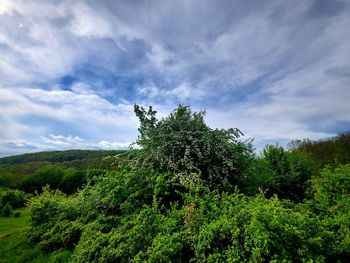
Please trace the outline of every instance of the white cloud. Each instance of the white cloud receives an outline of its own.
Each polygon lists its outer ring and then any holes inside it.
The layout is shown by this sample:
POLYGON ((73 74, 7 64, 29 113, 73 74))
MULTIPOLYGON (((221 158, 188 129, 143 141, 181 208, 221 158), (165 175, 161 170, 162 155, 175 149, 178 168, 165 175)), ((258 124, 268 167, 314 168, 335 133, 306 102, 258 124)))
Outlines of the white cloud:
MULTIPOLYGON (((133 106, 130 104, 113 104, 95 94, 60 90, 47 90, 28 88, 19 88, 17 89, 0 89, 0 118, 6 120, 6 125, 0 127, 0 136, 2 133, 2 138, 15 139, 21 139, 34 140, 39 137, 46 137, 48 132, 52 133, 56 129, 60 129, 64 125, 67 133, 71 131, 88 137, 91 141, 106 140, 118 140, 122 142, 136 140, 138 122, 133 112, 133 106), (30 124, 33 120, 37 120, 34 124, 30 124)), ((53 145, 56 140, 56 145, 71 145, 73 141, 65 140, 60 140, 60 138, 51 136, 47 138, 53 145)), ((71 139, 76 141, 78 137, 72 137, 71 139)))
POLYGON ((100 148, 105 149, 127 149, 130 145, 132 143, 128 142, 124 143, 118 142, 100 141, 99 144, 100 148))
POLYGON ((16 11, 20 8, 18 8, 18 4, 13 2, 13 1, 6 0, 2 0, 0 6, 0 15, 9 15, 14 14, 12 13, 16 11))
POLYGON ((73 136, 55 135, 51 134, 47 137, 43 137, 37 139, 33 142, 29 143, 24 140, 0 140, 0 157, 14 154, 18 154, 30 152, 61 150, 75 149, 110 150, 126 149, 130 146, 131 142, 119 142, 103 141, 105 140, 99 142, 95 141, 87 141, 77 136, 73 136))
POLYGON ((56 146, 61 147, 66 147, 73 148, 77 146, 81 147, 81 145, 84 145, 85 141, 81 138, 77 136, 74 136, 74 137, 70 135, 66 136, 60 135, 55 135, 51 134, 50 133, 49 138, 43 136, 42 138, 44 142, 44 143, 49 145, 52 144, 56 147, 56 146))
POLYGON ((96 12, 83 3, 76 3, 73 7, 73 12, 75 17, 71 24, 71 31, 77 36, 83 37, 100 38, 110 37, 112 34, 112 29, 110 24, 105 20, 96 12))
POLYGON ((154 98, 160 95, 161 92, 159 88, 152 82, 147 85, 141 86, 138 87, 137 91, 139 95, 144 96, 150 98, 154 98))
POLYGON ((71 143, 59 138, 49 137, 53 134, 73 134, 96 146, 114 147, 114 142, 121 143, 132 141, 136 136, 137 121, 132 111, 132 101, 157 106, 163 116, 179 103, 193 104, 197 108, 207 108, 209 121, 214 126, 236 126, 245 130, 260 142, 276 139, 285 140, 305 137, 316 138, 332 135, 338 123, 349 123, 349 89, 350 79, 347 75, 350 58, 349 41, 350 7, 347 2, 332 1, 332 10, 317 10, 318 1, 271 1, 267 2, 257 1, 252 6, 243 1, 184 1, 117 2, 53 1, 38 2, 1 0, 0 21, 2 28, 0 35, 0 117, 3 124, 0 128, 0 139, 15 142, 28 142, 42 136, 58 144, 71 143), (73 76, 78 81, 64 90, 60 88, 60 79, 65 76, 73 76), (112 81, 104 81, 108 74, 112 81), (93 69, 94 76, 88 76, 93 69))
POLYGON ((138 94, 143 97, 148 99, 147 103, 151 103, 152 99, 161 101, 173 104, 179 101, 183 102, 191 100, 194 101, 198 100, 204 97, 205 95, 204 91, 200 89, 193 87, 189 82, 183 81, 177 85, 173 88, 168 89, 156 86, 153 82, 146 84, 148 85, 140 86, 137 89, 138 94))

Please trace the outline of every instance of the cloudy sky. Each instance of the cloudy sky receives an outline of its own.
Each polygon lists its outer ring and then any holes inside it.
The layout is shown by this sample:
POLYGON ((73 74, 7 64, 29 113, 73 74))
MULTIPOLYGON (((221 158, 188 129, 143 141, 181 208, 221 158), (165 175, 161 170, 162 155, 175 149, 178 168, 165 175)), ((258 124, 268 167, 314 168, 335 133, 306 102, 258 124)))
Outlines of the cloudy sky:
POLYGON ((257 1, 216 1, 191 0, 165 1, 18 1, 0 0, 0 156, 43 150, 66 149, 110 149, 125 148, 136 139, 138 122, 133 113, 133 104, 152 105, 158 110, 160 116, 165 116, 180 103, 189 104, 196 110, 206 109, 208 124, 214 128, 238 127, 249 137, 253 137, 255 146, 259 149, 269 143, 278 142, 285 145, 289 140, 305 138, 315 139, 328 137, 350 129, 350 4, 349 0, 257 1))

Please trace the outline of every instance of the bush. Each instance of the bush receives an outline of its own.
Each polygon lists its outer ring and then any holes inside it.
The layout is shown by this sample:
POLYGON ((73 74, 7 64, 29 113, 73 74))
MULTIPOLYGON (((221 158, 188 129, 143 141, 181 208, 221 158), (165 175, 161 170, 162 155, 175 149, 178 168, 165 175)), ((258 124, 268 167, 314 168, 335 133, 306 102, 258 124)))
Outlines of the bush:
POLYGON ((237 194, 231 195, 208 195, 194 200, 196 214, 195 221, 197 226, 191 232, 196 258, 200 262, 324 262, 327 254, 326 245, 330 234, 319 224, 319 220, 310 213, 298 210, 294 204, 280 201, 276 198, 266 199, 261 196, 250 198, 237 194))
POLYGON ((6 203, 2 208, 1 213, 3 216, 8 217, 12 214, 12 210, 13 210, 12 206, 8 203, 6 203))
POLYGON ((241 130, 235 129, 221 130, 208 128, 204 120, 205 112, 192 112, 189 106, 185 106, 181 105, 176 109, 167 117, 158 121, 155 116, 156 112, 150 107, 148 111, 135 104, 135 112, 140 121, 139 135, 137 143, 141 147, 144 154, 140 157, 142 168, 150 168, 163 173, 169 173, 174 174, 174 180, 185 186, 196 183, 200 180, 208 187, 222 191, 233 191, 235 185, 250 172, 250 168, 253 157, 253 151, 250 143, 244 142, 239 139, 242 134, 241 130))
POLYGON ((110 173, 102 177, 92 186, 88 185, 76 195, 67 197, 58 191, 46 191, 31 201, 32 227, 29 232, 32 242, 37 243, 43 251, 54 251, 62 249, 73 249, 73 261, 102 262, 158 261, 171 262, 181 262, 193 260, 200 262, 309 262, 325 262, 334 251, 332 233, 320 219, 302 206, 274 198, 266 199, 261 196, 249 197, 236 193, 228 195, 224 193, 220 194, 201 187, 194 188, 184 198, 184 205, 175 204, 162 210, 157 199, 163 191, 163 184, 159 182, 161 175, 153 176, 144 174, 137 177, 132 173, 110 173))
POLYGON ((21 213, 22 212, 16 211, 14 214, 15 219, 16 218, 20 217, 21 213))
POLYGON ((63 176, 64 176, 64 172, 62 168, 58 166, 52 165, 47 165, 40 168, 33 174, 26 176, 21 183, 20 187, 25 191, 34 193, 36 191, 41 192, 43 187, 47 185, 54 189, 57 189, 60 183, 63 176))
POLYGON ((70 168, 64 171, 64 175, 61 180, 59 184, 58 188, 65 193, 70 194, 74 193, 75 192, 80 188, 82 187, 85 182, 86 178, 85 172, 83 171, 76 170, 72 168, 70 168))
POLYGON ((14 208, 19 208, 24 206, 27 200, 27 198, 26 194, 22 191, 18 190, 6 189, 7 190, 4 189, 0 190, 0 208, 2 207, 7 203, 8 203, 14 208))
POLYGON ((310 160, 305 154, 297 152, 288 152, 279 146, 271 146, 271 145, 264 148, 262 157, 255 160, 253 164, 253 171, 250 176, 246 178, 245 182, 246 192, 249 193, 258 193, 259 191, 263 193, 268 197, 272 197, 274 195, 278 195, 279 198, 291 200, 297 202, 302 202, 306 196, 309 181, 315 172, 314 168, 310 160))
POLYGON ((323 224, 332 233, 332 242, 330 242, 332 259, 332 263, 338 260, 342 262, 350 262, 350 220, 349 222, 350 214, 350 164, 347 165, 341 165, 334 169, 327 167, 322 170, 320 175, 312 179, 311 184, 312 182, 311 192, 313 199, 309 200, 307 203, 309 209, 320 215, 323 224))
POLYGON ((81 232, 81 224, 77 219, 81 214, 79 208, 79 204, 77 198, 67 198, 64 194, 57 190, 56 191, 52 191, 47 188, 44 188, 43 193, 40 195, 31 199, 29 204, 31 219, 31 227, 28 233, 28 237, 31 243, 37 244, 43 252, 49 252, 61 249, 61 248, 68 249, 73 249, 79 240, 81 232))

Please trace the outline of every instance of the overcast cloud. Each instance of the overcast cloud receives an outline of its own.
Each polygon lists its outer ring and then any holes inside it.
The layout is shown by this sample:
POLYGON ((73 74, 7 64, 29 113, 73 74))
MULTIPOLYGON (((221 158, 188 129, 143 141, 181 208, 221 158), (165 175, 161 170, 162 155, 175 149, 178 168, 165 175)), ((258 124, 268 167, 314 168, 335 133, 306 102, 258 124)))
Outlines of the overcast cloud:
POLYGON ((163 117, 180 103, 191 104, 195 110, 203 109, 207 110, 207 120, 211 127, 225 128, 234 127, 240 128, 248 137, 253 137, 255 146, 260 150, 265 144, 278 142, 285 145, 289 140, 306 138, 317 139, 332 136, 350 129, 350 0, 260 1, 208 1, 198 0, 160 1, 16 1, 0 0, 0 156, 45 150, 66 149, 116 149, 125 148, 136 139, 138 122, 133 113, 133 104, 153 105, 163 117))

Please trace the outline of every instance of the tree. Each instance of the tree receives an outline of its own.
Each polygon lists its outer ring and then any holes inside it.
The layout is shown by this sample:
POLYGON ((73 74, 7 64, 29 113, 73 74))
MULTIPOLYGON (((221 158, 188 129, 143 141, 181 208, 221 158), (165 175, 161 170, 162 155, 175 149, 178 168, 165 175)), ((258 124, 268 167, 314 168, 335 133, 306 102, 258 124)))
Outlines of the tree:
POLYGON ((268 196, 272 196, 276 193, 280 198, 289 199, 298 202, 303 201, 307 188, 307 183, 308 181, 314 173, 314 169, 312 164, 306 154, 299 152, 291 152, 285 151, 283 147, 268 145, 263 151, 262 161, 265 167, 261 168, 256 172, 260 173, 256 176, 262 176, 267 181, 261 181, 260 187, 265 191, 268 196), (264 176, 267 172, 270 176, 264 176))
POLYGON ((23 180, 21 184, 21 188, 25 191, 28 192, 41 191, 42 187, 46 185, 48 185, 52 188, 56 189, 61 181, 61 179, 64 175, 64 172, 62 168, 58 166, 52 165, 47 165, 38 169, 34 174, 26 176, 23 180))
POLYGON ((63 191, 64 193, 71 194, 75 192, 80 188, 82 187, 84 182, 85 182, 86 176, 84 171, 73 169, 75 168, 70 168, 64 171, 64 176, 63 176, 59 185, 59 189, 63 191))
POLYGON ((8 203, 9 204, 14 208, 16 208, 23 207, 25 204, 27 200, 27 197, 24 192, 16 189, 8 189, 4 190, 0 189, 0 207, 1 207, 8 203))
POLYGON ((205 111, 193 112, 189 106, 180 105, 167 117, 160 120, 156 119, 156 111, 150 106, 147 112, 142 106, 134 105, 135 113, 140 121, 140 125, 139 130, 140 134, 136 143, 141 146, 143 154, 141 158, 142 162, 142 167, 146 167, 163 172, 174 174, 174 180, 178 180, 182 185, 191 184, 199 180, 212 189, 226 190, 233 189, 249 171, 250 164, 253 158, 253 151, 250 142, 241 141, 240 138, 243 134, 239 129, 212 129, 206 125, 204 119, 205 111))

